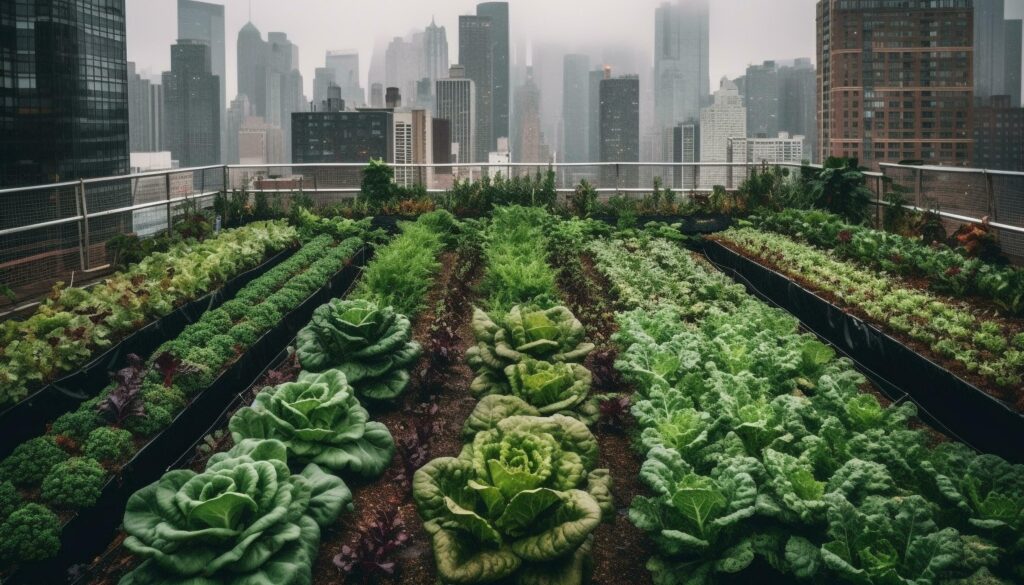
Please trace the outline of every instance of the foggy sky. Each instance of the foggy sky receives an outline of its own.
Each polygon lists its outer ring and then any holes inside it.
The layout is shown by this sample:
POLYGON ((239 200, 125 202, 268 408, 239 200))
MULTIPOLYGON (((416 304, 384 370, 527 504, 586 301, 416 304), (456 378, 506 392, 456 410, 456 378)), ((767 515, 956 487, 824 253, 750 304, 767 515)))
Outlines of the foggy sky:
MULTIPOLYGON (((450 62, 458 63, 458 15, 474 13, 477 0, 251 0, 252 20, 264 35, 270 31, 284 32, 299 48, 306 95, 311 99, 314 68, 324 66, 324 53, 330 49, 359 49, 363 87, 368 90, 367 79, 375 47, 428 25, 432 17, 447 30, 450 62)), ((653 62, 654 10, 663 0, 509 0, 513 58, 531 46, 557 45, 569 52, 604 45, 633 46, 653 62)), ((711 0, 711 86, 714 91, 721 76, 735 77, 744 74, 747 65, 768 59, 815 58, 815 0, 711 0)), ((170 46, 176 40, 176 0, 126 0, 128 59, 137 63, 141 73, 157 76, 170 67, 170 46)), ((229 101, 237 95, 235 69, 237 32, 248 21, 249 0, 224 0, 226 23, 227 96, 229 101)), ((1006 0, 1008 18, 1024 18, 1024 0, 1006 0)))

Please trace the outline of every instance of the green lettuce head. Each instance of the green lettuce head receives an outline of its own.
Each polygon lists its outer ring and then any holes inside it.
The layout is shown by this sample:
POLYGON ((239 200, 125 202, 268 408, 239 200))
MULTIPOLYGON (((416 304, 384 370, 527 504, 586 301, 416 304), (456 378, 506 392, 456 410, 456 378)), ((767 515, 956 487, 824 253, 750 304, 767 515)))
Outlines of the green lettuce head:
MULTIPOLYGON (((592 381, 591 372, 579 364, 559 363, 549 363, 528 358, 521 362, 507 367, 505 373, 508 383, 509 394, 519 398, 538 409, 540 415, 563 414, 570 414, 587 401, 592 381)), ((493 385, 489 390, 497 394, 502 389, 493 385)))
POLYGON ((411 325, 408 318, 395 312, 392 307, 380 307, 372 301, 336 299, 316 309, 309 325, 300 331, 297 337, 296 354, 304 370, 318 372, 334 369, 341 370, 360 397, 378 400, 390 400, 399 396, 409 384, 408 368, 422 353, 419 344, 411 340, 411 325))
POLYGON ((321 373, 302 372, 296 382, 283 384, 258 394, 251 407, 242 408, 230 420, 229 426, 236 443, 246 439, 278 439, 286 445, 291 460, 300 463, 317 463, 338 476, 347 471, 366 478, 377 477, 390 462, 395 448, 391 434, 383 424, 369 421, 369 414, 360 404, 342 372, 334 369, 321 373))
POLYGON ((311 567, 318 548, 321 528, 335 521, 343 509, 351 509, 351 493, 339 478, 323 473, 316 464, 309 464, 301 474, 292 475, 288 468, 286 447, 279 441, 244 440, 229 452, 212 456, 205 472, 197 474, 189 470, 172 470, 156 482, 135 493, 128 502, 123 523, 128 536, 123 545, 146 561, 122 579, 121 585, 188 583, 194 585, 307 584, 311 582, 311 567))
POLYGON ((597 454, 596 439, 581 421, 559 415, 551 417, 511 416, 476 434, 458 458, 437 458, 416 472, 412 491, 427 531, 431 534, 439 575, 444 583, 489 583, 503 578, 522 585, 530 583, 582 584, 594 529, 612 513, 609 471, 593 470, 597 454))
POLYGON ((482 310, 476 309, 472 323, 477 344, 467 351, 467 362, 476 370, 478 377, 473 383, 474 390, 494 385, 505 385, 503 380, 505 368, 529 358, 551 362, 581 363, 594 348, 593 343, 584 343, 585 330, 579 320, 565 307, 560 306, 545 310, 537 310, 524 306, 515 306, 503 319, 495 320, 482 310))

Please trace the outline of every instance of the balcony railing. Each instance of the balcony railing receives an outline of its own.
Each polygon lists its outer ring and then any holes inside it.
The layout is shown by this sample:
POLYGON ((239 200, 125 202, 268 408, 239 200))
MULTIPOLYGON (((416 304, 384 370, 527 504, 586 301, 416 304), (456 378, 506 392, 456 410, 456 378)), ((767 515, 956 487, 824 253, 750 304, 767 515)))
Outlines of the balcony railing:
MULTIPOLYGON (((292 194, 301 192, 323 206, 354 198, 359 193, 364 163, 344 164, 223 165, 142 173, 0 190, 0 283, 30 293, 47 288, 54 282, 87 279, 109 268, 106 243, 119 234, 136 233, 144 237, 168 228, 187 205, 210 209, 217 194, 227 191, 270 194, 287 204, 292 194)), ((685 196, 710 192, 715 184, 734 191, 760 163, 621 163, 518 163, 421 165, 394 163, 396 182, 404 186, 423 186, 428 194, 445 193, 456 181, 475 180, 484 175, 529 176, 553 170, 558 193, 565 196, 584 178, 605 198, 615 194, 638 197, 651 192, 656 178, 663 188, 685 196)), ((1005 252, 1024 258, 1024 173, 965 168, 882 164, 880 172, 866 173, 880 210, 884 195, 898 185, 904 189, 908 209, 937 211, 951 227, 964 222, 981 222, 985 217, 998 232, 1005 252)), ((771 164, 798 170, 798 164, 771 164)))

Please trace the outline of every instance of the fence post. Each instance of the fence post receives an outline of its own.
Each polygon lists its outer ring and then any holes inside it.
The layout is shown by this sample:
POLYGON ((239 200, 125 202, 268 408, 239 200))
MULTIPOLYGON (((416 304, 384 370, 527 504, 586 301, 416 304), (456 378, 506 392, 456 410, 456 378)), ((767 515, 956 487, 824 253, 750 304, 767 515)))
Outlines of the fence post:
POLYGON ((228 195, 229 191, 229 167, 225 164, 223 167, 223 191, 225 199, 228 195))
POLYGON ((923 174, 922 169, 918 168, 919 169, 915 169, 916 175, 915 201, 915 205, 918 209, 922 208, 923 190, 923 174))
POLYGON ((997 214, 998 210, 994 196, 993 177, 987 170, 982 170, 983 177, 985 181, 986 185, 987 205, 989 221, 997 221, 997 214))
POLYGON ((173 219, 173 215, 171 199, 171 175, 169 171, 165 175, 166 207, 166 214, 167 232, 170 233, 172 229, 173 219))
POLYGON ((79 184, 76 188, 76 194, 75 198, 77 215, 80 215, 82 219, 78 222, 79 230, 79 247, 80 263, 82 271, 87 271, 90 266, 90 257, 89 246, 90 242, 89 227, 84 181, 80 179, 79 184))
POLYGON ((621 188, 620 171, 620 165, 616 162, 615 169, 615 186, 617 192, 621 188))

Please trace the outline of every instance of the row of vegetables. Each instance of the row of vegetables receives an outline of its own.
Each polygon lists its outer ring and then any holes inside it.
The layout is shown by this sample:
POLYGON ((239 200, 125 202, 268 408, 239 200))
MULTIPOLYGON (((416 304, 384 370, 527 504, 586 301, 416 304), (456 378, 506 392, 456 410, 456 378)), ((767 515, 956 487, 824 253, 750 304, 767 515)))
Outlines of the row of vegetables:
POLYGON ((1017 267, 996 265, 977 258, 971 258, 945 245, 926 245, 919 239, 915 239, 861 225, 848 224, 840 217, 824 211, 790 209, 749 218, 753 226, 782 234, 834 252, 840 257, 852 260, 899 275, 926 278, 930 288, 940 293, 958 296, 973 295, 990 300, 1009 313, 1016 315, 1024 314, 1024 271, 1017 267))
POLYGON ((148 322, 168 314, 181 305, 216 289, 232 278, 260 264, 271 253, 283 250, 296 242, 297 232, 284 221, 255 222, 241 228, 226 231, 203 242, 189 240, 179 243, 166 252, 154 253, 128 269, 88 288, 66 287, 59 283, 33 314, 24 320, 7 320, 0 324, 0 407, 22 400, 35 388, 84 365, 97 351, 107 347, 148 322))
POLYGON ((53 421, 45 435, 24 442, 0 463, 0 523, 0 533, 7 535, 0 544, 0 562, 5 564, 47 559, 59 552, 62 520, 95 505, 108 481, 115 477, 130 458, 175 419, 235 361, 347 263, 363 243, 355 237, 338 244, 327 235, 313 240, 286 260, 247 285, 234 298, 187 327, 177 338, 164 344, 147 360, 134 356, 99 395, 53 421))
POLYGON ((477 374, 470 391, 480 400, 463 428, 464 445, 458 456, 433 459, 416 472, 413 481, 413 497, 433 544, 437 572, 441 582, 469 584, 494 582, 568 584, 585 582, 595 528, 613 514, 610 473, 597 467, 598 445, 586 422, 593 422, 594 397, 590 395, 591 374, 581 363, 595 346, 585 341, 584 327, 565 307, 552 306, 556 293, 552 271, 544 261, 547 242, 544 232, 548 217, 533 210, 514 208, 498 210, 485 233, 485 255, 488 260, 483 285, 489 312, 476 308, 472 324, 476 343, 467 350, 467 361, 477 374))
POLYGON ((837 258, 833 255, 786 236, 749 228, 738 228, 716 234, 714 238, 762 260, 816 288, 830 293, 846 306, 853 308, 876 322, 925 346, 943 358, 958 364, 972 374, 979 376, 989 384, 1015 392, 1024 380, 1024 332, 1012 323, 989 316, 969 304, 938 296, 912 287, 894 278, 837 258))
POLYGON ((125 548, 143 561, 121 580, 122 585, 181 582, 310 583, 323 528, 333 525, 344 511, 352 510, 352 494, 344 480, 377 478, 392 461, 396 445, 387 427, 371 419, 360 398, 375 404, 399 398, 409 384, 409 369, 421 353, 408 317, 379 300, 398 294, 409 307, 423 302, 422 280, 429 281, 438 267, 434 256, 443 246, 445 219, 427 218, 402 226, 402 234, 378 251, 358 285, 346 299, 337 298, 316 309, 308 325, 298 332, 294 352, 301 371, 293 381, 260 390, 251 404, 234 412, 227 425, 234 447, 210 457, 203 472, 175 470, 130 497, 124 518, 125 548), (404 255, 409 271, 395 271, 404 255))
POLYGON ((960 443, 936 440, 910 423, 916 412, 912 405, 882 406, 850 363, 811 336, 800 334, 795 319, 752 298, 721 274, 672 243, 645 237, 596 241, 588 246, 627 310, 617 315, 620 328, 614 339, 622 351, 616 366, 637 391, 632 410, 641 429, 637 446, 647 457, 640 474, 653 495, 636 497, 630 509, 630 520, 651 535, 657 551, 647 564, 658 585, 716 583, 731 576, 770 580, 781 573, 784 579, 865 584, 1010 583, 1024 578, 1024 468, 991 455, 978 455, 960 443))

